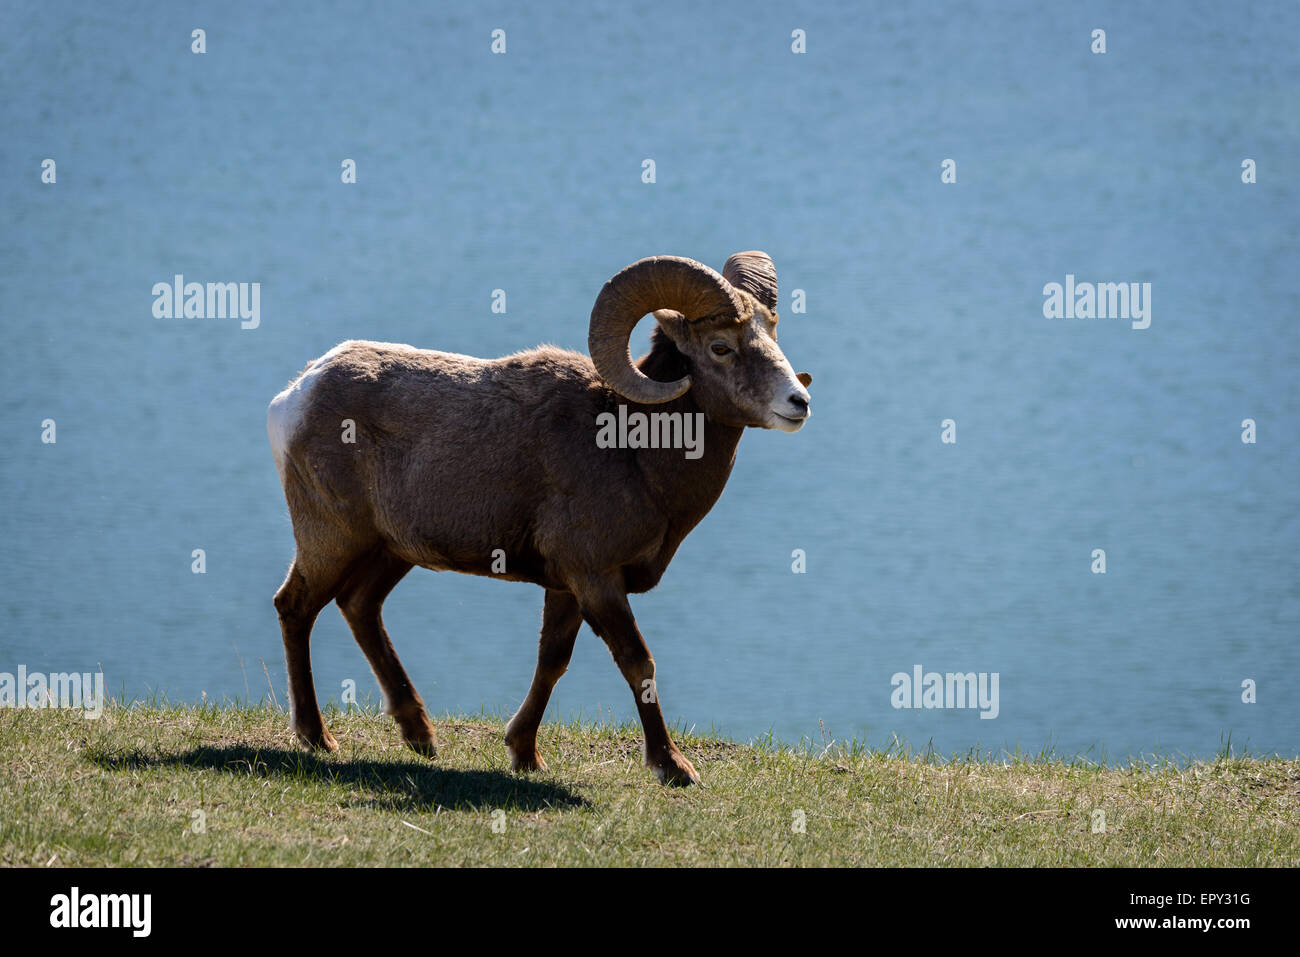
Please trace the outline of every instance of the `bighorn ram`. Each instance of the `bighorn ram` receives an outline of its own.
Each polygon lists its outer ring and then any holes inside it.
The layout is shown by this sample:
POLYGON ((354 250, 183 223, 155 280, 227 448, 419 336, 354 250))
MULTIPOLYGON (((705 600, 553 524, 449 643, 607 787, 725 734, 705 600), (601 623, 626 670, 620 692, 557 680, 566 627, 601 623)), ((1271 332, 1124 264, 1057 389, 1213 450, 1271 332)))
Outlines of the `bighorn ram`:
POLYGON ((491 360, 375 342, 347 341, 313 362, 269 405, 267 429, 292 520, 297 553, 275 600, 285 647, 294 732, 306 746, 334 751, 338 745, 323 723, 313 688, 308 642, 315 617, 334 599, 373 669, 406 744, 424 755, 435 754, 435 732, 380 620, 382 602, 413 565, 535 583, 546 589, 538 661, 530 690, 504 735, 514 770, 545 769, 535 744, 537 730, 554 685, 566 669, 583 620, 605 641, 634 694, 645 736, 644 762, 669 784, 699 783, 698 774, 671 739, 658 704, 654 661, 640 633, 626 597, 655 587, 682 540, 706 514, 724 489, 745 426, 797 431, 809 416, 808 374, 795 374, 776 342, 777 277, 770 257, 755 250, 730 256, 722 275, 694 260, 667 256, 642 259, 606 282, 590 314, 589 356, 546 346, 491 360), (598 446, 598 418, 625 403, 629 411, 682 413, 703 424, 703 453, 690 458, 679 448, 598 446), (627 345, 635 324, 653 310, 657 323, 650 352, 634 365, 627 345))

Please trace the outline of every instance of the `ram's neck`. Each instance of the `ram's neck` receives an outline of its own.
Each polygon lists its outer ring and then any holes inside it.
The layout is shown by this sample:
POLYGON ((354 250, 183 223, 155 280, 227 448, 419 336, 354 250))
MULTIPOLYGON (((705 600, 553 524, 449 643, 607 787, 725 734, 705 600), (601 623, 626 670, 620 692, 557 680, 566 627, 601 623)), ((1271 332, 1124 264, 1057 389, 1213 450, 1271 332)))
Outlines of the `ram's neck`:
MULTIPOLYGON (((683 537, 704 517, 722 493, 732 467, 743 428, 719 424, 703 414, 689 390, 681 397, 670 402, 651 406, 629 404, 629 411, 681 413, 692 417, 692 425, 703 421, 703 436, 692 433, 700 444, 697 449, 644 450, 637 456, 642 472, 674 519, 673 523, 683 537), (687 458, 688 451, 693 455, 698 454, 697 458, 687 458)), ((685 360, 667 337, 656 330, 650 352, 638 362, 638 368, 647 376, 658 381, 673 381, 689 373, 685 360)))

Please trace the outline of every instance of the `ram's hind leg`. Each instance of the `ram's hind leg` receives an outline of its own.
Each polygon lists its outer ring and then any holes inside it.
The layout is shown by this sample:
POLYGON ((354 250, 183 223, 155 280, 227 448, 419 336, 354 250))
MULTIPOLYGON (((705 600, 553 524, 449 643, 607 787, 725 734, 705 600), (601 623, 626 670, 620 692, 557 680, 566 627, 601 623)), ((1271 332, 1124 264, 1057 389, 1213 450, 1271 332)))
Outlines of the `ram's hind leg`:
POLYGON ((305 560, 303 551, 299 549, 287 576, 274 598, 282 632, 288 676, 292 727, 301 742, 312 749, 334 751, 338 749, 337 742, 324 726, 314 689, 309 650, 312 627, 320 611, 334 596, 348 569, 347 562, 316 562, 305 560))
POLYGON ((555 684, 567 669, 582 620, 577 600, 570 593, 548 590, 545 599, 537 665, 530 689, 521 707, 507 726, 504 739, 514 771, 546 770, 546 765, 536 748, 536 734, 555 684))
POLYGON ((339 608, 368 660, 385 696, 388 713, 393 716, 407 745, 417 752, 431 758, 436 755, 435 733, 422 700, 400 662, 382 621, 381 609, 385 598, 414 565, 382 549, 361 563, 347 580, 336 599, 339 608))

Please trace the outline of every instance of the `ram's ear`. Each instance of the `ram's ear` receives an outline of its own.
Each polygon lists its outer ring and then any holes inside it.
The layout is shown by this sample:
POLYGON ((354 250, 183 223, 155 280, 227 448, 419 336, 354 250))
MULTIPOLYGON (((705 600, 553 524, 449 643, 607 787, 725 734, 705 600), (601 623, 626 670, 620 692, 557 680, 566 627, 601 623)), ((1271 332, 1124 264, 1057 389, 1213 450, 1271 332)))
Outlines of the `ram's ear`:
POLYGON ((684 315, 677 311, 669 309, 659 309, 652 313, 660 328, 675 342, 681 341, 688 325, 684 315))

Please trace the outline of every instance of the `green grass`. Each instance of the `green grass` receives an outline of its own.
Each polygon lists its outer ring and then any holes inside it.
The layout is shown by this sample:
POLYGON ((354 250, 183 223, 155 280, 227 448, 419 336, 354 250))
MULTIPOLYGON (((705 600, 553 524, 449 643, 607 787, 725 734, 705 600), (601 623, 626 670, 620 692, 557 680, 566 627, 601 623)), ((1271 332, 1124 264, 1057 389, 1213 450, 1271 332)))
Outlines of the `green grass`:
POLYGON ((1118 769, 1048 757, 950 760, 849 747, 746 746, 678 731, 677 742, 700 771, 707 788, 665 789, 640 764, 638 728, 590 723, 543 724, 538 743, 551 771, 527 777, 510 775, 499 722, 488 718, 436 718, 441 753, 431 763, 403 749, 390 719, 373 713, 327 714, 341 753, 318 758, 295 747, 284 712, 262 707, 116 707, 94 721, 70 711, 0 709, 0 864, 21 866, 694 865, 980 865, 1295 866, 1300 860, 1300 761, 1227 756, 1208 763, 1143 762, 1118 769), (1105 832, 1093 832, 1095 810, 1105 812, 1105 832))

